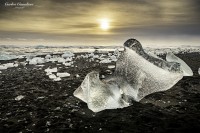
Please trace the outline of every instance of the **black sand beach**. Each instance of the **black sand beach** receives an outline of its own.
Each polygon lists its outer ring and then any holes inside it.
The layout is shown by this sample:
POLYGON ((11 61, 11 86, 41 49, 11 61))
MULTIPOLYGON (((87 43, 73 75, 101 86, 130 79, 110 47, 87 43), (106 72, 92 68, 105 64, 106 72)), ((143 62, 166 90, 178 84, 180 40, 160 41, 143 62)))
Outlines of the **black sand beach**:
MULTIPOLYGON (((95 113, 88 109, 87 104, 74 97, 73 93, 76 88, 79 87, 82 81, 88 72, 95 70, 99 71, 101 75, 107 76, 113 73, 115 68, 111 69, 107 68, 110 64, 115 65, 115 62, 104 64, 100 64, 95 61, 90 62, 86 59, 79 59, 75 60, 74 65, 75 67, 70 67, 66 68, 64 65, 56 63, 45 63, 43 67, 33 65, 21 66, 4 70, 0 74, 0 133, 11 132, 53 132, 51 133, 60 132, 121 132, 144 133, 148 132, 157 133, 187 132, 192 133, 200 131, 200 77, 198 73, 198 69, 200 66, 200 53, 189 53, 185 54, 178 54, 177 56, 184 60, 191 68, 195 75, 191 77, 185 77, 181 80, 173 87, 169 91, 155 93, 147 96, 139 102, 134 102, 133 105, 123 109, 107 110, 95 113), (57 66, 60 72, 67 72, 71 74, 70 77, 64 78, 60 81, 52 81, 46 74, 44 70, 49 67, 53 67, 57 66), (19 95, 23 95, 25 97, 18 101, 14 99, 19 95), (77 73, 80 77, 76 77, 77 73)), ((10 61, 0 61, 0 63, 13 62, 14 60, 10 61)))

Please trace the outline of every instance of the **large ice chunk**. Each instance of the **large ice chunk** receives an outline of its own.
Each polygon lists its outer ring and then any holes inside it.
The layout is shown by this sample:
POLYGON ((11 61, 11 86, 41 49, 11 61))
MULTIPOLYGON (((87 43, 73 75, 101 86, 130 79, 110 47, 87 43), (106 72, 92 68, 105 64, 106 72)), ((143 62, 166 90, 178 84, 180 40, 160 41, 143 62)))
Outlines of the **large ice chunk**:
POLYGON ((182 69, 184 76, 193 76, 193 72, 189 66, 181 59, 176 56, 171 52, 169 53, 167 53, 166 58, 167 61, 170 62, 175 62, 180 63, 180 68, 182 69))
POLYGON ((97 112, 106 109, 122 108, 131 105, 131 100, 139 101, 145 96, 155 92, 164 91, 169 89, 179 81, 183 77, 183 73, 180 68, 180 64, 175 62, 168 62, 159 58, 154 57, 149 55, 145 53, 141 45, 137 40, 133 39, 128 39, 124 44, 124 50, 120 56, 116 64, 116 68, 115 72, 112 76, 101 81, 97 72, 92 72, 87 75, 81 85, 74 93, 74 95, 88 104, 88 108, 95 112, 97 112))

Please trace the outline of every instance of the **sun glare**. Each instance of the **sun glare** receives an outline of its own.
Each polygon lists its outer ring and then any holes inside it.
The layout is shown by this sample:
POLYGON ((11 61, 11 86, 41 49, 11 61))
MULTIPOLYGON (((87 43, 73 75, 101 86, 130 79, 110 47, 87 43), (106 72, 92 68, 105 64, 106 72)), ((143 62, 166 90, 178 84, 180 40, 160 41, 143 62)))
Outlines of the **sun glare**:
POLYGON ((100 24, 100 28, 103 30, 108 30, 110 28, 109 21, 108 19, 104 18, 105 19, 101 19, 100 24))

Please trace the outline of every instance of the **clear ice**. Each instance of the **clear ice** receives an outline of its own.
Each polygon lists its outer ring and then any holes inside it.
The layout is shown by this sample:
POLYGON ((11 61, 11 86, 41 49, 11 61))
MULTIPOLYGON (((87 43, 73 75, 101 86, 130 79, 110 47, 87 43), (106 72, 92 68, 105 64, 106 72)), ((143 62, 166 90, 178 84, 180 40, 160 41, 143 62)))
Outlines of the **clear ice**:
POLYGON ((93 71, 87 74, 80 87, 75 90, 74 95, 78 98, 87 103, 89 109, 90 109, 94 112, 98 112, 107 109, 113 109, 126 107, 131 105, 133 100, 135 101, 139 101, 147 95, 155 92, 164 91, 169 89, 177 83, 183 76, 183 72, 180 67, 180 64, 175 62, 168 62, 159 58, 154 57, 149 55, 145 53, 140 42, 135 39, 128 39, 124 44, 124 50, 117 60, 116 65, 115 73, 108 78, 101 80, 99 78, 99 72, 93 71))
POLYGON ((193 71, 191 69, 183 60, 176 56, 172 53, 170 52, 171 53, 167 53, 166 58, 167 61, 170 62, 175 62, 180 63, 180 67, 183 72, 183 75, 186 76, 193 76, 193 71))

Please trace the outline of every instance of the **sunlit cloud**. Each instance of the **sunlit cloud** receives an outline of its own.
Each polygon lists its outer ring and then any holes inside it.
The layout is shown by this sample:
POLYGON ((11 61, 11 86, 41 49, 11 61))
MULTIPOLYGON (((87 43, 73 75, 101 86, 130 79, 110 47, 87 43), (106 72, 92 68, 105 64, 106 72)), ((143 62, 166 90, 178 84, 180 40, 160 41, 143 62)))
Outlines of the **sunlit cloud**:
MULTIPOLYGON (((94 0, 69 0, 65 1, 61 0, 21 0, 21 2, 29 2, 34 4, 34 6, 22 9, 17 9, 6 7, 4 5, 6 1, 1 1, 0 11, 2 12, 0 15, 0 30, 2 35, 9 32, 9 36, 6 38, 15 38, 19 32, 24 33, 22 38, 30 39, 33 35, 38 36, 44 35, 48 41, 48 39, 71 41, 75 38, 82 38, 82 40, 87 40, 93 42, 90 40, 103 40, 109 42, 116 38, 122 40, 130 36, 146 37, 154 35, 155 36, 161 36, 178 35, 178 36, 191 34, 200 35, 200 30, 195 27, 200 27, 199 6, 200 2, 197 0, 170 0, 166 1, 162 0, 94 0)), ((7 2, 13 2, 8 0, 7 2)))

